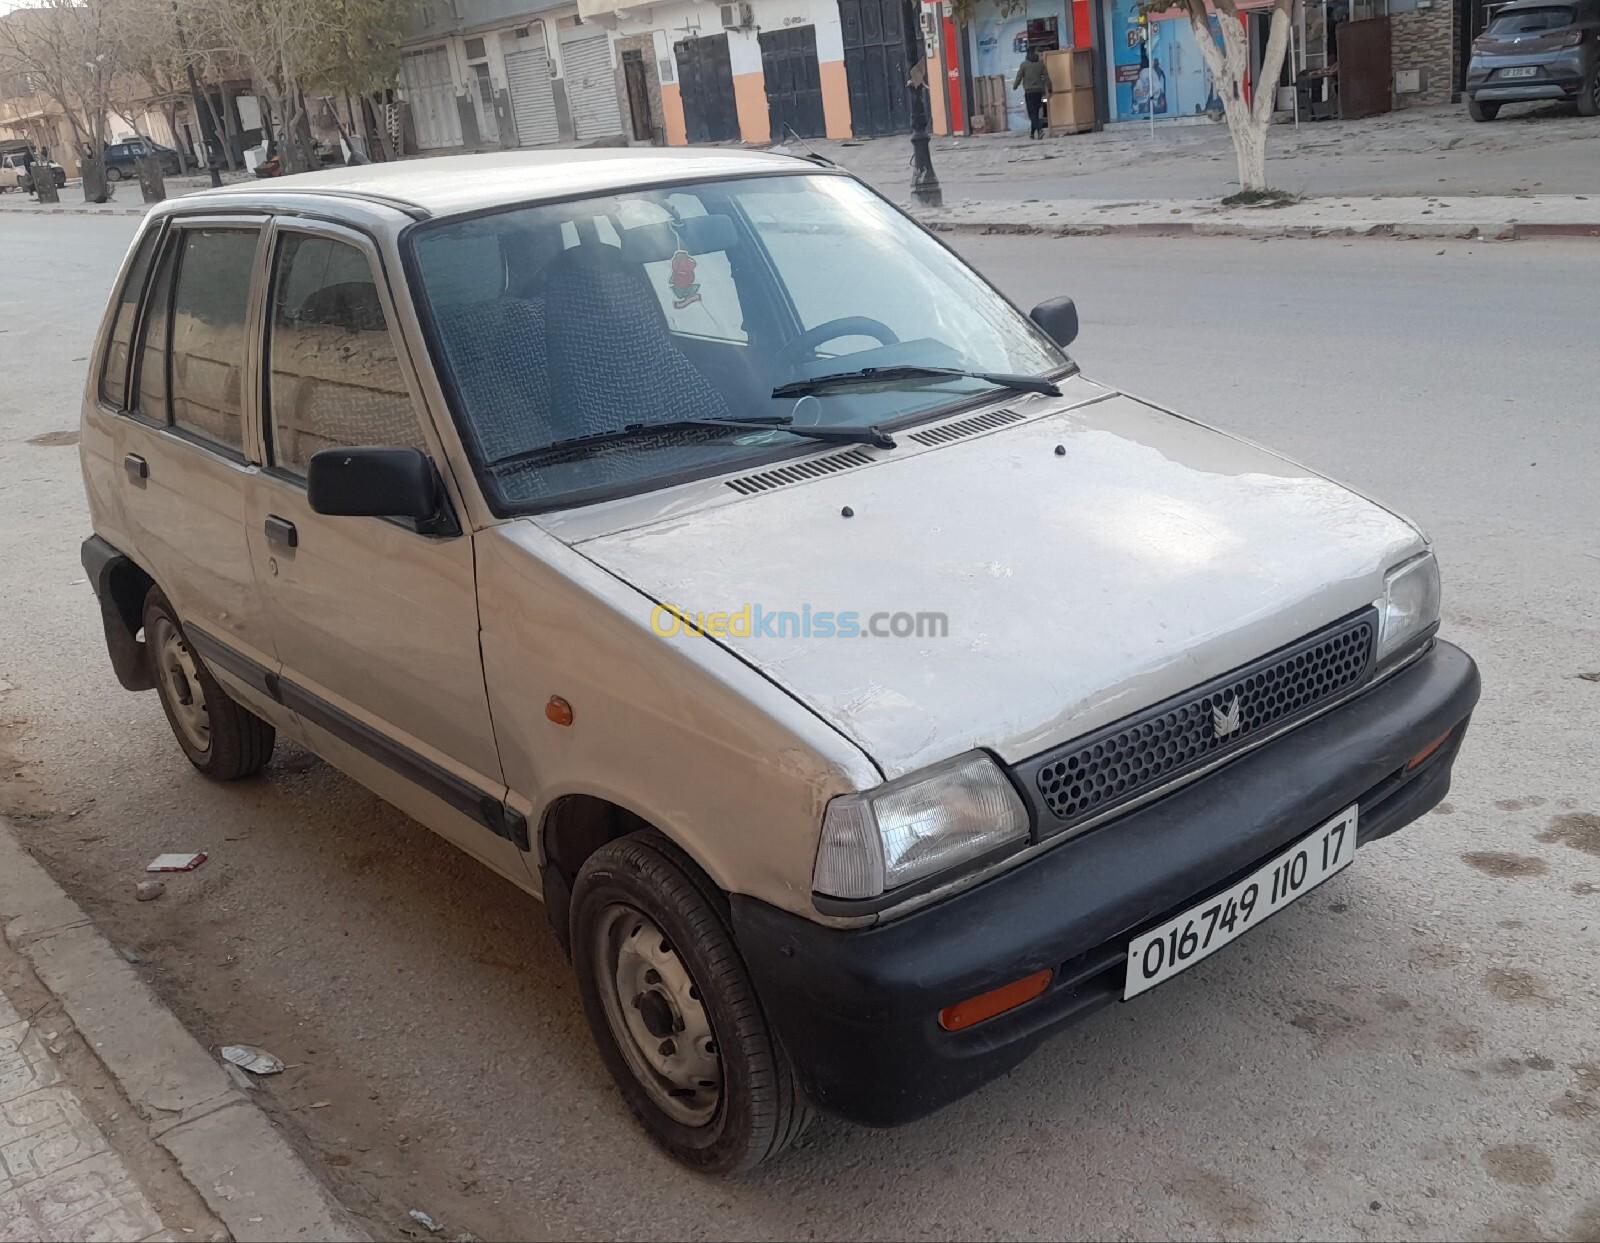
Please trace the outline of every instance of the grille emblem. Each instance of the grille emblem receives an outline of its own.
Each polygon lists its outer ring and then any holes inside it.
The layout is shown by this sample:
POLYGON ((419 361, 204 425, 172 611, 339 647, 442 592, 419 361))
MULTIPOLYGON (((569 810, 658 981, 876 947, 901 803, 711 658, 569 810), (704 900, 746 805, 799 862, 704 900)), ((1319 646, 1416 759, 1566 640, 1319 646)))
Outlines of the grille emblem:
POLYGON ((1220 739, 1230 735, 1239 729, 1242 723, 1241 704, 1239 698, 1234 698, 1224 707, 1213 707, 1212 712, 1212 725, 1215 736, 1220 739))

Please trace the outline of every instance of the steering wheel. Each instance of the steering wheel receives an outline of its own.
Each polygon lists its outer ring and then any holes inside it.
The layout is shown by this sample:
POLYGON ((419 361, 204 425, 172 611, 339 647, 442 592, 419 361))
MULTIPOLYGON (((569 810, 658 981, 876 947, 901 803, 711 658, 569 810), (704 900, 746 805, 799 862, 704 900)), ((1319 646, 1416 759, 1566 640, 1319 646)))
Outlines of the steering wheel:
POLYGON ((881 321, 862 316, 846 316, 824 322, 804 332, 786 345, 783 350, 784 360, 794 363, 813 356, 817 347, 829 341, 849 336, 865 336, 875 339, 881 345, 891 345, 899 343, 898 335, 881 321))

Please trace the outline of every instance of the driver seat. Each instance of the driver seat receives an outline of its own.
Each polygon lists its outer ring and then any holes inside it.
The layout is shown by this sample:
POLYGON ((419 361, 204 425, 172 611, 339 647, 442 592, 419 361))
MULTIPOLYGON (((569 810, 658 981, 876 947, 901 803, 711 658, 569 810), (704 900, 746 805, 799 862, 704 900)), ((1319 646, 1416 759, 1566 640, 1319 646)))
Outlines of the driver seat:
POLYGON ((553 392, 559 396, 553 414, 561 425, 553 430, 557 438, 612 431, 627 425, 690 418, 730 418, 732 413, 721 393, 676 346, 657 297, 640 262, 627 260, 616 247, 590 241, 564 252, 550 267, 546 291, 547 345, 553 392))

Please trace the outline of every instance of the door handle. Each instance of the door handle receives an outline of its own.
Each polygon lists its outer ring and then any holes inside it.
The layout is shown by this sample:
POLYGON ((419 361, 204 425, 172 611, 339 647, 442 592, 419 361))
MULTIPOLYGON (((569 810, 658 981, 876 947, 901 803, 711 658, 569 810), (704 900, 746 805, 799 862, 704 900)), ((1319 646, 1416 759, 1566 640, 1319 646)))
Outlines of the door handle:
POLYGON ((270 515, 265 519, 264 528, 268 541, 291 549, 297 547, 298 540, 296 524, 276 515, 270 515))
POLYGON ((124 469, 131 480, 138 481, 147 480, 149 473, 147 461, 141 456, 129 453, 124 457, 124 469))

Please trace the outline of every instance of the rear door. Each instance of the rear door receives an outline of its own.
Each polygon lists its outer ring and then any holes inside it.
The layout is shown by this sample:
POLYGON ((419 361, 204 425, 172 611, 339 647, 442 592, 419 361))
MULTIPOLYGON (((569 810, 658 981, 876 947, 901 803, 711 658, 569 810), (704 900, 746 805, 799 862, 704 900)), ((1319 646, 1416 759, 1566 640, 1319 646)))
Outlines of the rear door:
POLYGON ((177 219, 169 228, 140 314, 127 387, 112 394, 126 409, 118 421, 114 454, 123 471, 116 484, 133 557, 149 572, 177 610, 189 640, 232 694, 273 718, 267 687, 277 668, 276 653, 258 590, 245 528, 250 494, 260 475, 249 449, 255 440, 247 385, 252 363, 249 326, 266 221, 247 217, 177 219))
POLYGON ((264 316, 262 415, 264 477, 248 527, 278 651, 284 657, 279 690, 317 750, 359 780, 521 885, 530 882, 521 847, 526 827, 510 823, 481 664, 473 544, 458 521, 459 497, 452 494, 450 518, 425 530, 411 520, 319 516, 307 503, 306 474, 314 453, 339 447, 398 446, 418 448, 442 466, 445 458, 416 393, 415 379, 391 329, 395 319, 377 251, 365 236, 333 224, 280 223, 271 242, 271 278, 264 316))

